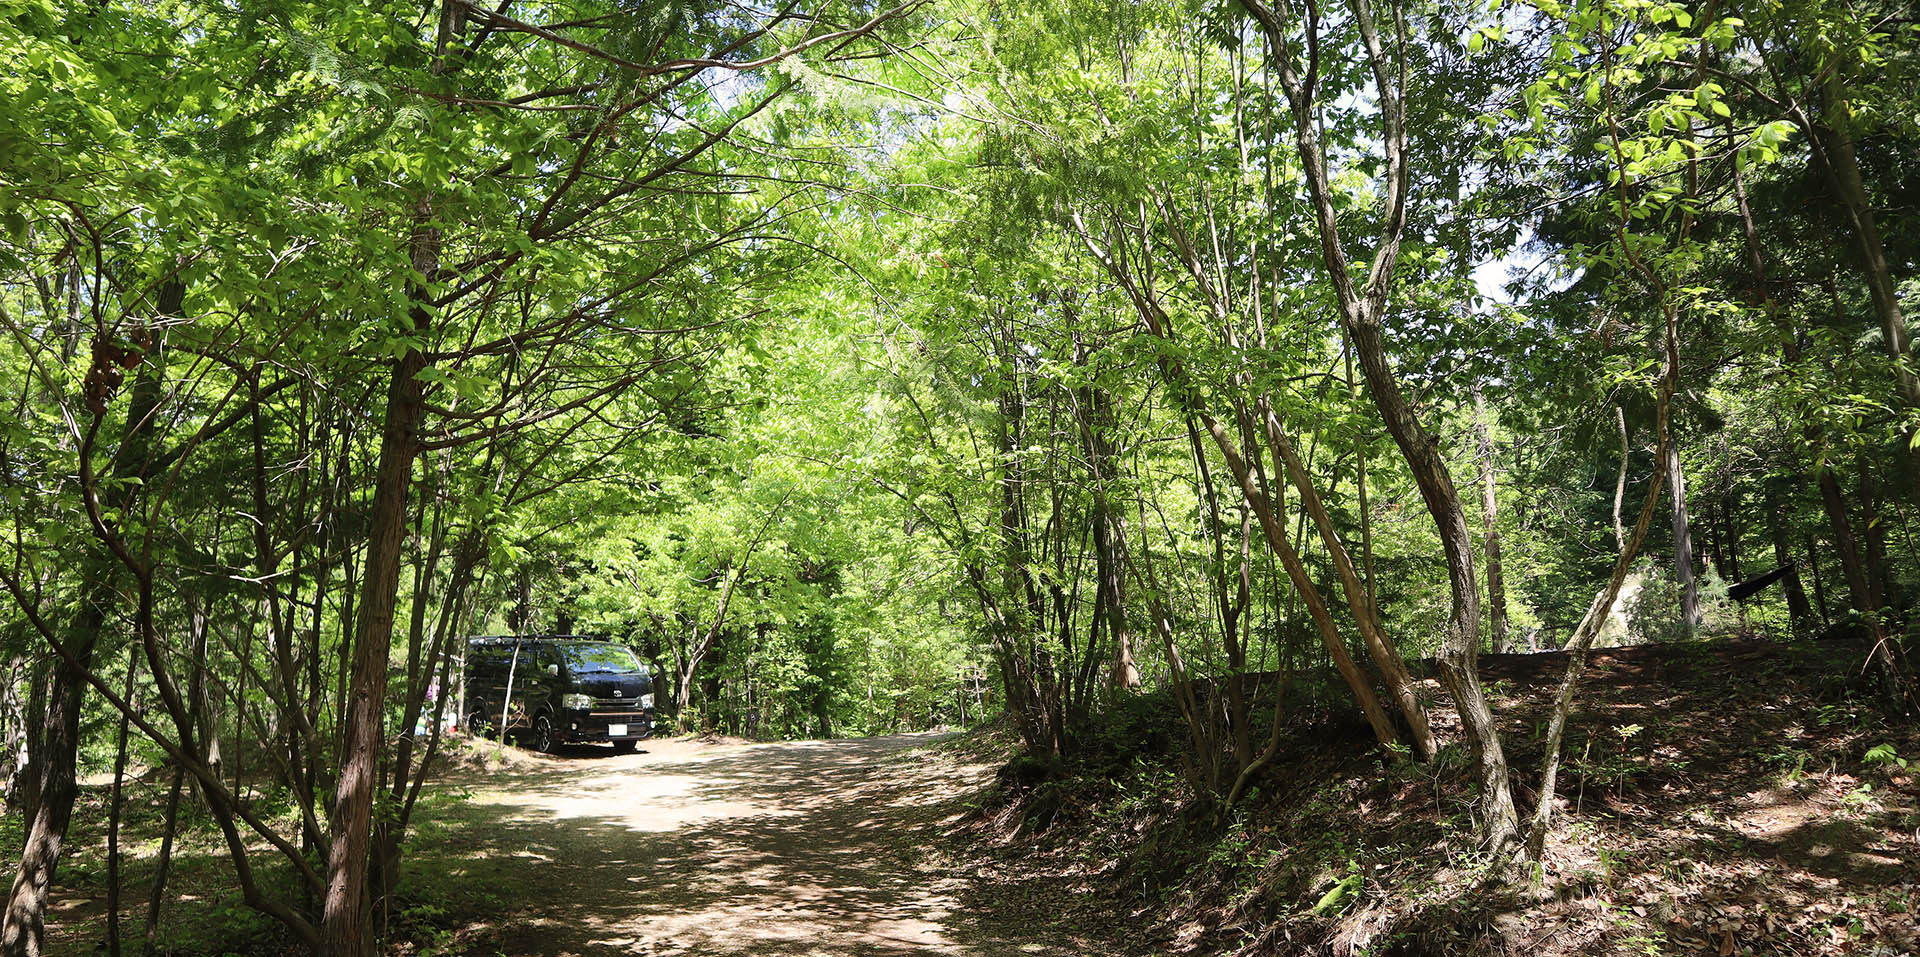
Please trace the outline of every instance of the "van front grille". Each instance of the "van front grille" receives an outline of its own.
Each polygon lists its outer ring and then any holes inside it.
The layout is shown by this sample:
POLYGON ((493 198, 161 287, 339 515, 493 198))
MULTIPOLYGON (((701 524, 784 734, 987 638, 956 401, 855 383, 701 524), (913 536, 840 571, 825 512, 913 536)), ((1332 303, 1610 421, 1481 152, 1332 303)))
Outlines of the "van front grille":
POLYGON ((593 710, 597 713, 613 712, 626 713, 637 715, 644 713, 637 700, 630 698, 596 698, 593 710))

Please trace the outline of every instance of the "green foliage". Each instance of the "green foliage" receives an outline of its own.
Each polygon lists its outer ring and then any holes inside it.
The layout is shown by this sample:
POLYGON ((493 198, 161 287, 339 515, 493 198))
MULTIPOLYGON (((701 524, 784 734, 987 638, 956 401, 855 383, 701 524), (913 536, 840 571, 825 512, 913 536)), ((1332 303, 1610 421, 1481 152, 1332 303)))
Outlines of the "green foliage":
MULTIPOLYGON (((1240 676, 1344 712, 1315 622, 1247 505, 1272 502, 1342 635, 1369 604, 1404 657, 1434 652, 1454 611, 1441 537, 1333 318, 1341 264, 1331 274, 1276 62, 1239 5, 1068 0, 906 10, 868 38, 789 48, 874 12, 832 1, 774 21, 706 1, 570 8, 572 43, 450 19, 463 5, 0 2, 0 384, 0 510, 9 539, 0 644, 22 691, 49 656, 41 633, 98 632, 90 670, 112 688, 142 626, 176 681, 136 680, 133 763, 154 767, 193 724, 175 690, 196 673, 213 698, 199 734, 256 770, 287 754, 262 800, 280 816, 325 819, 362 614, 377 516, 403 514, 386 731, 409 720, 462 634, 571 628, 628 641, 656 666, 663 709, 688 726, 766 737, 877 733, 1009 719, 1038 751, 1073 751, 1111 780, 1195 737, 1171 691, 1178 674, 1216 691, 1240 676), (1264 430, 1269 411, 1366 580, 1352 605, 1264 430), (376 484, 391 378, 414 366, 424 408, 399 493, 376 484), (1251 452, 1253 496, 1237 489, 1198 412, 1251 452), (1111 687, 1117 633, 1126 633, 1145 694, 1111 687), (765 69, 632 68, 719 55, 765 69)), ((1914 300, 1917 26, 1881 5, 1781 0, 1710 11, 1666 0, 1535 0, 1408 8, 1384 53, 1405 90, 1411 173, 1402 196, 1387 182, 1378 108, 1358 31, 1326 9, 1315 115, 1332 170, 1328 214, 1359 265, 1393 196, 1409 217, 1388 299, 1391 365, 1458 487, 1489 466, 1513 629, 1550 648, 1572 631, 1613 559, 1616 469, 1629 517, 1653 477, 1654 339, 1671 317, 1684 344, 1673 423, 1700 552, 1702 622, 1684 622, 1668 523, 1656 523, 1617 641, 1808 635, 1834 621, 1896 622, 1920 588, 1907 528, 1916 424, 1891 315, 1914 300), (1791 560, 1799 574, 1739 604, 1727 581, 1791 560), (1490 461, 1471 442, 1476 394, 1492 409, 1490 461), (1530 264, 1496 295, 1476 272, 1530 264)), ((111 767, 121 709, 88 692, 76 756, 89 773, 111 767)), ((1628 733, 1596 736, 1581 773, 1624 785, 1644 755, 1628 733)), ((405 831, 408 799, 387 794, 379 821, 405 831)), ((1362 886, 1339 881, 1322 903, 1335 912, 1362 886)), ((1219 696, 1187 704, 1195 720, 1217 721, 1219 696)), ((435 902, 405 916, 431 937, 435 902)), ((1235 716, 1265 728, 1266 702, 1235 716)))
POLYGON ((1888 769, 1907 770, 1910 766, 1910 761, 1898 755, 1892 744, 1882 742, 1871 747, 1863 754, 1862 763, 1866 766, 1882 766, 1888 769))

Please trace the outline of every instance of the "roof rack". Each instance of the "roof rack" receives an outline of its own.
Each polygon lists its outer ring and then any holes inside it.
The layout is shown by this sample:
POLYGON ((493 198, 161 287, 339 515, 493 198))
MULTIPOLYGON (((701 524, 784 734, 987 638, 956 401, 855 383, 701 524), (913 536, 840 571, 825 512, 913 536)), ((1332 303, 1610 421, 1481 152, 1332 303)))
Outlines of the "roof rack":
POLYGON ((520 642, 529 642, 571 640, 609 642, 613 639, 608 635, 552 634, 537 634, 535 635, 493 635, 471 636, 467 639, 469 644, 504 644, 520 642))

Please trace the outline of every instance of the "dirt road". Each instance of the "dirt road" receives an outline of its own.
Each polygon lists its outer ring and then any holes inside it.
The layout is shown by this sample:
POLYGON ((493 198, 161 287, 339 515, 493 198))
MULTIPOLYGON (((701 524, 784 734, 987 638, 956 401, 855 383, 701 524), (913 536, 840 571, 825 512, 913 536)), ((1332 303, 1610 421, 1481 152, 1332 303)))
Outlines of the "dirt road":
POLYGON ((514 872, 529 895, 513 920, 461 940, 461 950, 473 953, 599 955, 997 955, 1067 953, 1044 944, 999 939, 961 906, 965 877, 944 873, 928 850, 943 821, 961 811, 960 802, 990 776, 991 768, 923 749, 938 740, 927 735, 885 738, 729 746, 652 741, 646 753, 623 757, 585 746, 552 758, 528 757, 513 773, 495 774, 471 799, 498 811, 482 852, 514 872))

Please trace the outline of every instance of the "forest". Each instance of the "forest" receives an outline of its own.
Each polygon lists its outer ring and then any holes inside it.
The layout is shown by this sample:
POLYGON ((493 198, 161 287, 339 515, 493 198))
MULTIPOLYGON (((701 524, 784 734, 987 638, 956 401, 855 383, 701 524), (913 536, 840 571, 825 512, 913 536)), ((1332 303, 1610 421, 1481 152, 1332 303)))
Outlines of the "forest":
POLYGON ((214 883, 283 954, 412 952, 385 918, 438 814, 443 762, 472 745, 456 694, 469 635, 587 634, 630 646, 655 674, 661 732, 774 741, 984 728, 1003 744, 1001 782, 1032 800, 1093 800, 1062 783, 1094 764, 1145 761, 1128 742, 1154 740, 1187 826, 1217 838, 1302 774, 1302 734, 1386 782, 1433 773, 1479 887, 1522 888, 1549 872, 1602 745, 1630 743, 1584 725, 1594 655, 1642 646, 1827 648, 1878 792, 1913 805, 1920 581, 1920 379, 1905 318, 1920 302, 1920 18, 1900 0, 1207 0, 659 0, 0 0, 0 718, 1 850, 14 861, 0 955, 62 952, 48 937, 75 854, 104 868, 103 947, 162 953, 175 832, 220 861, 214 883), (1526 720, 1480 658, 1538 672, 1526 720))

